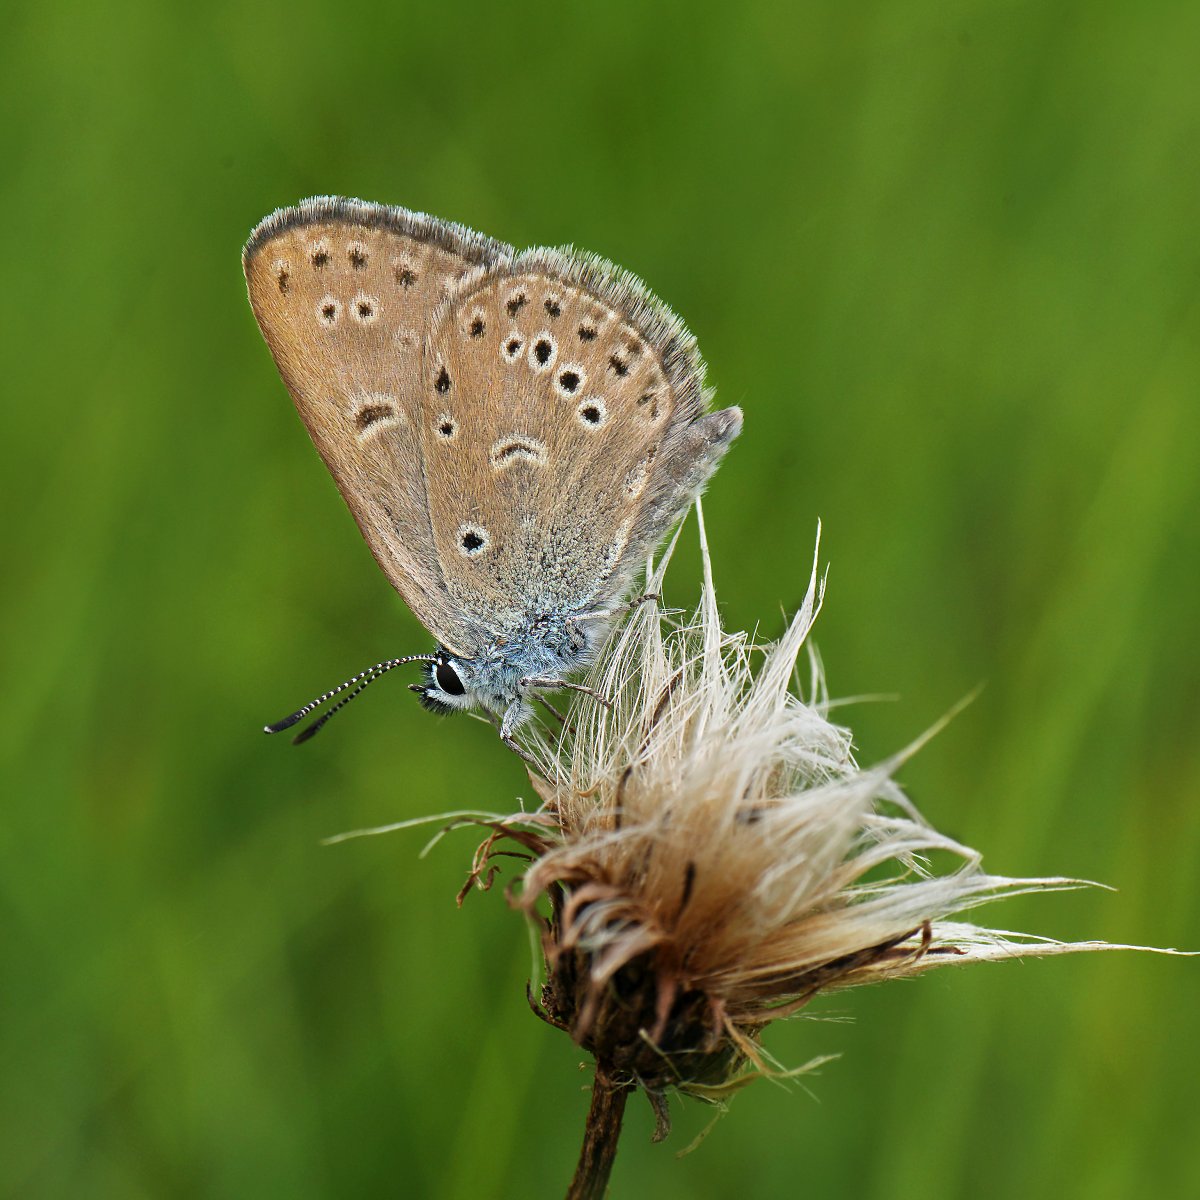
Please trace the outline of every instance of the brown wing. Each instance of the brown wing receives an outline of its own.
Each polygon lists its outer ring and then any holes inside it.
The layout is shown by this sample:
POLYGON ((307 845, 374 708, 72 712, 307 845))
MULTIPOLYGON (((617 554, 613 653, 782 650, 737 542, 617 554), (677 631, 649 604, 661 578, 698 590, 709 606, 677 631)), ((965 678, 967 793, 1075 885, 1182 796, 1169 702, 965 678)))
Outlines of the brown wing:
POLYGON ((421 426, 434 547, 453 600, 481 621, 489 617, 499 631, 530 611, 602 609, 627 590, 632 575, 702 485, 741 426, 737 409, 707 416, 702 364, 693 340, 676 317, 629 275, 598 259, 558 251, 533 250, 480 271, 447 300, 430 336, 421 426))
POLYGON ((301 417, 383 571, 417 616, 440 640, 464 653, 474 636, 446 593, 433 547, 419 434, 422 357, 433 314, 459 279, 474 267, 507 259, 510 248, 454 225, 401 209, 336 198, 316 198, 272 214, 255 229, 244 250, 243 261, 253 311, 301 417))

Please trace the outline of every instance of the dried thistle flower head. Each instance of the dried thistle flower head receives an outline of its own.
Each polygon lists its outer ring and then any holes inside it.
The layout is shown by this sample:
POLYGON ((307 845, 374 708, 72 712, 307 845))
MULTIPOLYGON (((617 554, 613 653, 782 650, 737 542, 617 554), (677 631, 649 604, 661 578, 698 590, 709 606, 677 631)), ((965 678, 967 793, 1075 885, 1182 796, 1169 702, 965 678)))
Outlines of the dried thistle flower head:
MULTIPOLYGON (((595 1056, 596 1073, 583 1148, 568 1198, 593 1200, 605 1193, 629 1092, 641 1086, 660 1117, 657 1140, 668 1132, 666 1093, 675 1090, 717 1101, 759 1075, 787 1075, 764 1051, 760 1035, 769 1022, 793 1014, 819 994, 954 964, 1122 947, 1106 942, 1066 942, 976 926, 954 916, 1000 896, 1083 886, 1070 878, 1011 878, 985 873, 978 853, 929 827, 892 777, 919 743, 873 768, 854 762, 850 732, 829 720, 829 701, 816 655, 809 653, 808 699, 799 695, 797 666, 824 590, 815 563, 803 603, 781 640, 764 647, 721 628, 700 507, 697 503, 704 571, 702 598, 693 617, 678 625, 650 604, 636 605, 595 666, 588 684, 605 703, 578 702, 558 738, 528 726, 520 734, 542 808, 505 817, 471 811, 423 819, 488 827, 459 900, 473 887, 487 888, 514 841, 529 864, 512 899, 539 927, 547 974, 533 1008, 595 1056)), ((647 577, 650 594, 661 589, 669 554, 647 577)))
MULTIPOLYGON (((596 665, 589 682, 612 706, 581 702, 558 742, 534 731, 524 735, 543 809, 494 822, 467 884, 489 885, 498 844, 515 838, 532 857, 514 902, 539 922, 548 973, 538 1007, 542 1015, 595 1055, 599 1078, 613 1087, 642 1086, 653 1099, 672 1087, 713 1100, 759 1073, 776 1073, 758 1039, 769 1021, 795 1013, 819 993, 966 962, 1107 948, 1107 943, 1067 943, 982 928, 950 917, 1001 895, 1078 886, 1065 878, 1016 879, 986 874, 976 853, 927 825, 891 777, 910 750, 876 767, 861 769, 853 758, 849 731, 831 722, 820 667, 812 654, 808 701, 796 695, 796 665, 822 599, 816 564, 801 608, 778 643, 764 647, 721 628, 701 516, 704 589, 695 617, 675 626, 648 603, 637 607, 596 665), (934 872, 929 855, 951 860, 952 869, 934 872)), ((649 577, 650 591, 661 588, 665 560, 649 577)))
MULTIPOLYGON (((815 563, 803 604, 780 641, 766 646, 721 628, 701 513, 697 505, 704 573, 701 601, 693 617, 677 625, 650 604, 636 605, 595 666, 587 683, 604 702, 580 701, 556 739, 536 727, 519 733, 543 807, 512 816, 459 812, 360 832, 377 833, 434 820, 489 827, 459 900, 474 886, 486 889, 515 842, 529 865, 511 899, 539 926, 547 973, 534 1010, 596 1056, 596 1074, 583 1148, 568 1198, 602 1197, 615 1156, 626 1099, 635 1087, 644 1089, 659 1117, 658 1141, 669 1130, 665 1094, 674 1089, 716 1102, 758 1075, 788 1075, 769 1058, 759 1039, 768 1022, 797 1013, 819 993, 919 973, 943 965, 1121 947, 1105 942, 1070 943, 991 929, 953 918, 976 905, 1008 895, 1083 886, 1069 878, 1011 878, 985 873, 978 853, 931 828, 892 777, 917 745, 870 769, 857 766, 848 729, 833 723, 818 659, 810 650, 807 700, 800 697, 797 662, 820 606, 823 588, 815 563)), ((661 589, 669 553, 647 579, 651 594, 661 589)))

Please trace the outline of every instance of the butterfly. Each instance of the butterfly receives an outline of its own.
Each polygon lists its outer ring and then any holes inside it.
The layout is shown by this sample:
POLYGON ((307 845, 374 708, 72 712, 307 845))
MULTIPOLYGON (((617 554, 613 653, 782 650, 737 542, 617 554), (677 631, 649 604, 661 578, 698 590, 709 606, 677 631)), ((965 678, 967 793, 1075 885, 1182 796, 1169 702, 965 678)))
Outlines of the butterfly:
POLYGON ((331 698, 343 698, 295 739, 304 740, 371 682, 402 662, 423 662, 425 678, 413 690, 435 712, 481 709, 509 746, 543 691, 583 687, 568 678, 592 661, 621 613, 639 569, 706 483, 742 426, 737 407, 711 413, 698 347, 680 320, 633 275, 597 256, 566 249, 515 249, 461 226, 406 209, 335 197, 317 197, 275 212, 260 223, 244 246, 243 263, 253 313, 302 420, 384 574, 439 644, 435 653, 388 660, 362 672, 267 730, 288 729, 331 698))

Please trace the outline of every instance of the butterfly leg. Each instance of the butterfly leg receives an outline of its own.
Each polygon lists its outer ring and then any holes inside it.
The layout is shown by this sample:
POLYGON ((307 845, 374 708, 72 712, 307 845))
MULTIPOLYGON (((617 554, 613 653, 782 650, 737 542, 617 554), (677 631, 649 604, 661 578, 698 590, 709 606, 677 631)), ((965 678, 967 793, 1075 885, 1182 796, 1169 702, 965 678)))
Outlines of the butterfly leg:
MULTIPOLYGON (((653 602, 657 605, 661 604, 661 595, 657 593, 645 593, 629 602, 617 611, 617 615, 622 616, 631 612, 644 603, 653 602)), ((679 608, 670 608, 658 607, 658 613, 660 617, 679 615, 686 610, 679 608)))
POLYGON ((528 765, 536 769, 540 769, 538 762, 518 743, 512 735, 521 718, 522 712, 522 704, 518 701, 510 705, 506 711, 502 720, 497 723, 499 735, 504 744, 528 765))
POLYGON ((642 604, 652 602, 656 604, 661 601, 661 594, 658 593, 646 592, 628 602, 618 612, 625 613, 631 612, 642 604))
POLYGON ((540 773, 544 771, 544 768, 510 736, 506 737, 502 735, 501 739, 505 745, 529 766, 533 768, 540 773))
POLYGON ((605 707, 611 709, 613 702, 595 690, 584 685, 572 683, 561 679, 542 677, 524 677, 519 681, 522 688, 532 688, 553 690, 564 689, 575 691, 591 696, 605 707))
POLYGON ((568 721, 565 715, 547 700, 540 695, 535 698, 561 725, 574 735, 575 729, 568 721))

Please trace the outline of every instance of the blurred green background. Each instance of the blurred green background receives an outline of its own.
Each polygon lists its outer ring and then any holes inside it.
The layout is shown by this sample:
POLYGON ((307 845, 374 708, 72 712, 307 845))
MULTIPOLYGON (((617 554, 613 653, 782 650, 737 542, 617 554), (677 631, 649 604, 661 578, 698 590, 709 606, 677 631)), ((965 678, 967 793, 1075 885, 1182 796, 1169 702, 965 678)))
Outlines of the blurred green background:
MULTIPOLYGON (((528 937, 498 891, 453 905, 476 839, 461 833, 421 861, 421 832, 322 848, 324 834, 466 806, 506 810, 531 788, 485 726, 427 716, 394 677, 302 751, 261 737, 259 726, 364 665, 429 644, 373 563, 295 416, 245 303, 238 251, 252 225, 275 206, 331 191, 421 208, 521 245, 575 241, 635 269, 691 323, 723 402, 743 405, 747 426, 705 502, 727 622, 773 634, 803 592, 818 515, 831 575, 817 636, 835 695, 899 695, 845 711, 865 762, 890 754, 982 681, 984 692, 903 774, 927 816, 1007 874, 1073 873, 1120 889, 1021 900, 981 914, 995 925, 1065 936, 1200 947, 1197 585, 1200 581, 1199 8, 1184 2, 810 4, 501 6, 115 3, 14 9, 0 51, 4 288, 3 795, 0 822, 0 1193, 24 1197, 555 1197, 573 1169, 588 1096, 579 1052, 527 1011, 528 937)), ((676 1159, 711 1113, 677 1104, 675 1135, 656 1147, 645 1103, 631 1105, 614 1196, 1124 1197, 1200 1195, 1196 962, 1128 954, 975 968, 834 999, 767 1039, 784 1063, 842 1055, 802 1088, 752 1087, 694 1154, 676 1159)), ((696 557, 690 532, 674 573, 675 601, 695 596, 696 557)))

